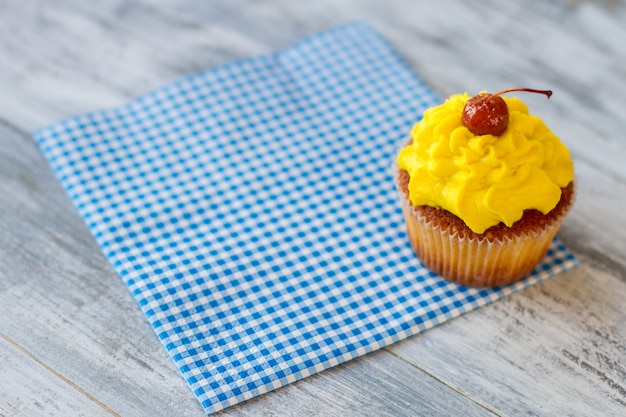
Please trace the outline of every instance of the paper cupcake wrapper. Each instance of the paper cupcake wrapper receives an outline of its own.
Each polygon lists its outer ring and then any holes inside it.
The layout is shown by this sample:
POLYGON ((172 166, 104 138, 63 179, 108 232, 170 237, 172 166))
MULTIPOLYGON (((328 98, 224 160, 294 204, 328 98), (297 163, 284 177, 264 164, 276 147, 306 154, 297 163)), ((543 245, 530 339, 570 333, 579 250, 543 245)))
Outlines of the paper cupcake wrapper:
POLYGON ((566 208, 543 227, 505 236, 500 239, 492 240, 482 236, 461 236, 457 231, 447 229, 433 222, 421 213, 419 209, 412 205, 406 192, 403 191, 399 179, 399 171, 396 170, 397 190, 400 198, 409 240, 412 248, 425 266, 442 277, 462 285, 477 287, 490 287, 506 285, 516 281, 530 273, 546 254, 549 246, 574 201, 575 191, 566 208))

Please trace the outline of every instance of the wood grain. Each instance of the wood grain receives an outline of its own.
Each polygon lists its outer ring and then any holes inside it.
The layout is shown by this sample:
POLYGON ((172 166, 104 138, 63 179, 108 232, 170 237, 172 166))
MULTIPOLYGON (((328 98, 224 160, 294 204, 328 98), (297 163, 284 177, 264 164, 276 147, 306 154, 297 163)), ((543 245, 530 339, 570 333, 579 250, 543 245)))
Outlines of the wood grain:
MULTIPOLYGON (((0 290, 0 332, 77 387, 92 395, 112 410, 126 416, 140 416, 149 411, 182 416, 202 414, 201 409, 126 288, 110 266, 77 214, 30 137, 0 126, 0 290)), ((59 407, 80 392, 62 391, 69 396, 57 398, 59 407)), ((18 375, 8 375, 7 380, 19 380, 18 375)))
MULTIPOLYGON (((73 403, 81 396, 114 415, 133 416, 183 416, 202 415, 202 410, 117 275, 113 272, 29 137, 0 125, 0 208, 0 335, 12 348, 1 346, 12 366, 4 368, 0 376, 7 387, 7 416, 36 415, 31 408, 17 409, 14 404, 32 405, 33 389, 21 383, 23 368, 16 365, 25 361, 37 373, 47 374, 40 383, 43 390, 57 392, 46 399, 47 409, 65 410, 64 405, 73 403)), ((263 415, 269 409, 275 415, 297 415, 305 411, 305 415, 348 415, 365 411, 371 415, 444 415, 461 408, 469 415, 490 415, 484 408, 461 396, 388 352, 381 352, 365 361, 358 361, 282 390, 250 405, 226 411, 235 415, 263 415)))
POLYGON ((391 348, 392 352, 443 381, 481 404, 488 404, 507 416, 521 412, 538 415, 585 415, 621 416, 626 408, 626 288, 626 229, 615 225, 626 225, 626 213, 623 209, 626 198, 626 185, 607 177, 582 163, 577 165, 578 199, 558 236, 577 253, 583 266, 573 271, 444 325, 445 331, 432 331, 391 348))
POLYGON ((623 1, 463 1, 412 2, 407 0, 290 2, 281 0, 192 2, 110 0, 96 4, 82 1, 0 0, 0 349, 0 417, 49 415, 196 416, 204 414, 133 300, 96 245, 29 136, 34 129, 75 114, 122 103, 180 77, 221 64, 283 48, 311 33, 354 20, 366 20, 382 33, 410 66, 442 97, 455 92, 522 86, 554 89, 552 100, 529 99, 529 104, 569 146, 576 163, 578 199, 559 236, 579 257, 581 268, 493 304, 378 353, 344 365, 219 413, 224 416, 431 415, 623 415, 626 408, 626 308, 626 157, 626 48, 626 6, 623 1))
POLYGON ((11 340, 0 334, 0 392, 2 392, 2 401, 0 405, 0 416, 29 415, 66 415, 102 417, 109 417, 117 415, 87 393, 79 391, 67 381, 61 380, 52 369, 33 359, 29 353, 18 346, 11 340), (58 398, 63 398, 62 403, 58 398))

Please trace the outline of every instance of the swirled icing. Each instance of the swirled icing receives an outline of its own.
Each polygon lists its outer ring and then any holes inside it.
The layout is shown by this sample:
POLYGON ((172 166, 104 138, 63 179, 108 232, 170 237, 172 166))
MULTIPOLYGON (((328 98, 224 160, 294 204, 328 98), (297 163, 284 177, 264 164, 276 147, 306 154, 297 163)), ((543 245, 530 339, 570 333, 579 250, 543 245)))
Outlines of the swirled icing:
POLYGON ((502 222, 509 227, 521 218, 525 209, 536 209, 545 214, 555 207, 561 197, 561 189, 569 184, 574 178, 573 162, 567 148, 539 117, 529 114, 527 106, 520 99, 503 97, 509 109, 509 123, 505 132, 499 136, 487 135, 475 136, 462 123, 462 114, 466 101, 470 98, 466 93, 450 96, 443 104, 429 109, 411 131, 412 142, 400 151, 397 160, 399 168, 408 171, 410 178, 408 188, 410 201, 415 206, 426 205, 445 209, 462 219, 473 232, 482 233, 490 227, 502 222))

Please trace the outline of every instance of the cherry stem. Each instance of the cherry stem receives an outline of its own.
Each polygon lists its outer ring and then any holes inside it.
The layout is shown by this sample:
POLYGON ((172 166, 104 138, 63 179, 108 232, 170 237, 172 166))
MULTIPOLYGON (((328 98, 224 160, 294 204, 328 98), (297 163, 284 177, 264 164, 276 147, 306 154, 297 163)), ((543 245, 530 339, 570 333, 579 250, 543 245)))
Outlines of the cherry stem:
POLYGON ((526 92, 536 93, 545 95, 548 99, 550 98, 552 94, 552 90, 541 90, 526 88, 511 88, 509 89, 502 90, 500 91, 492 94, 488 96, 485 100, 485 102, 489 102, 493 97, 501 95, 506 93, 519 91, 526 92))

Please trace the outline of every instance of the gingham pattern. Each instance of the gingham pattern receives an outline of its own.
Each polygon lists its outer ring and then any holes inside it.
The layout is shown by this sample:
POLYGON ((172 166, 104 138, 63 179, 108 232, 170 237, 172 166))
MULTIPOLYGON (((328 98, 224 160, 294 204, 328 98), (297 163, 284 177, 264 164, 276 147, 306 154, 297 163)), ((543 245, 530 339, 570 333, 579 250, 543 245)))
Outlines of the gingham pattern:
POLYGON ((470 289, 446 282, 425 269, 410 250, 390 168, 396 149, 425 108, 439 101, 372 29, 360 23, 316 35, 281 53, 253 58, 186 78, 121 107, 76 117, 36 132, 37 140, 66 190, 106 254, 131 291, 208 414, 393 343, 571 268, 577 260, 556 240, 543 264, 524 280, 509 287, 489 290, 470 289))

